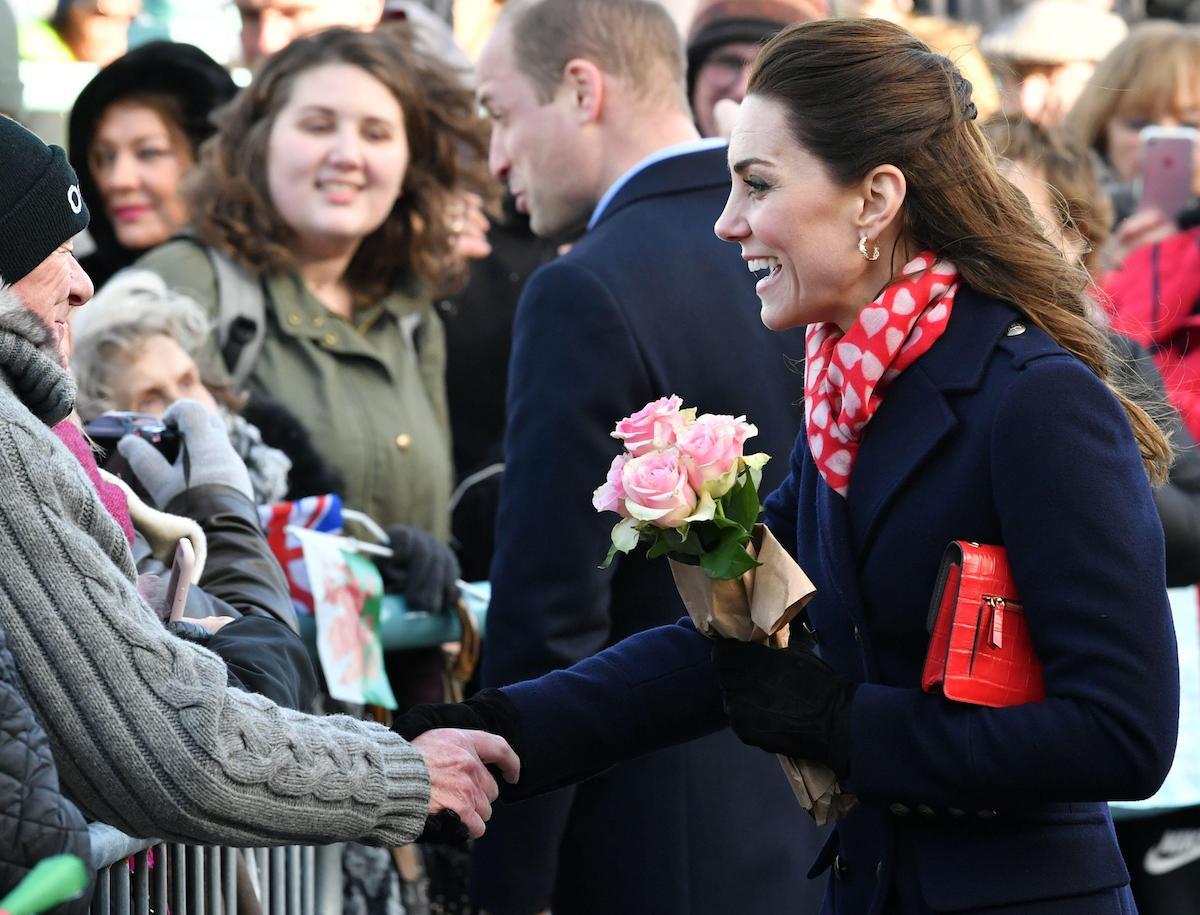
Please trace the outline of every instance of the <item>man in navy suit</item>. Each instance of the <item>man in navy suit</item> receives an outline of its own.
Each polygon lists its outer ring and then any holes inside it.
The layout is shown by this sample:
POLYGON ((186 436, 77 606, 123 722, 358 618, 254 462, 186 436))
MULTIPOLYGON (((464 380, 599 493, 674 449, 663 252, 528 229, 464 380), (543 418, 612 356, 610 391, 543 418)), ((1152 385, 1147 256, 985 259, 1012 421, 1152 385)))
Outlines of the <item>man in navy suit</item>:
MULTIPOLYGON (((752 279, 734 247, 719 242, 712 229, 730 189, 723 142, 700 140, 687 107, 681 41, 668 15, 652 0, 520 0, 509 4, 478 63, 478 98, 492 119, 491 168, 508 186, 539 237, 577 240, 571 251, 532 275, 517 306, 507 400, 506 468, 498 523, 483 673, 484 685, 500 686, 570 665, 635 632, 675 620, 684 612, 665 562, 630 555, 600 570, 616 515, 597 515, 590 498, 620 446, 609 434, 617 421, 662 395, 677 394, 702 412, 747 414, 761 432, 752 445, 777 457, 764 475, 764 493, 784 478, 789 447, 800 424, 802 380, 786 358, 803 356, 803 336, 771 333, 760 322, 752 279)), ((471 886, 477 902, 492 915, 529 915, 552 907, 555 915, 768 915, 815 912, 822 893, 804 877, 819 838, 771 755, 741 745, 729 730, 619 766, 577 787, 499 809, 475 851, 471 886)))

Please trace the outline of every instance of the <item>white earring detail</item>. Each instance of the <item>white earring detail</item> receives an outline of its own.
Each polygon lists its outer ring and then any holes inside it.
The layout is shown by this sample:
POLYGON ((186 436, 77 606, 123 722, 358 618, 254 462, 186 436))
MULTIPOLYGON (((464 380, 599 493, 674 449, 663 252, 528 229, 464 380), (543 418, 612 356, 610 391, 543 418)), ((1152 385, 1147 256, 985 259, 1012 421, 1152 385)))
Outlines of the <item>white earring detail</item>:
POLYGON ((878 244, 872 244, 870 252, 868 251, 867 244, 868 240, 866 236, 861 236, 858 245, 858 251, 867 261, 874 262, 880 257, 880 250, 878 244))

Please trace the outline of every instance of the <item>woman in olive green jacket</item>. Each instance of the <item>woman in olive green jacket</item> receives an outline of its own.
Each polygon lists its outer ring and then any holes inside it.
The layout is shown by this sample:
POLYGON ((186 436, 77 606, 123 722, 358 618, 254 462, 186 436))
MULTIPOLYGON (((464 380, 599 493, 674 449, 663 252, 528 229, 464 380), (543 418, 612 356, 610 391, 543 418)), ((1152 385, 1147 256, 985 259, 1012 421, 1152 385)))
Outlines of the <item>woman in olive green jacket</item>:
MULTIPOLYGON (((169 242, 139 262, 218 314, 229 273, 218 273, 213 254, 227 261, 264 304, 263 339, 245 377, 247 385, 285 403, 308 429, 321 453, 345 476, 344 502, 386 525, 410 525, 446 539, 452 470, 444 381, 444 333, 430 301, 431 291, 445 282, 454 244, 447 209, 460 189, 482 187, 484 147, 471 95, 449 68, 422 52, 405 28, 370 33, 333 30, 300 39, 267 61, 252 84, 221 113, 218 133, 204 148, 189 190, 194 236, 169 242)), ((232 368, 238 356, 214 340, 208 369, 232 368)))

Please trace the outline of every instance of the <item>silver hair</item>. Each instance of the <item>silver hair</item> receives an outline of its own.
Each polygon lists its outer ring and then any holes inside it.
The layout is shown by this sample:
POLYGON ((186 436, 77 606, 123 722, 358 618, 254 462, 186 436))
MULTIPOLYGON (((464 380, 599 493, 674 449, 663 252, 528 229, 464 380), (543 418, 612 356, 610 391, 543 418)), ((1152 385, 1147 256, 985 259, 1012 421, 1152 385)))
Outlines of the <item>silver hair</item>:
POLYGON ((147 338, 162 335, 172 338, 186 353, 196 358, 211 334, 212 322, 195 299, 169 289, 161 277, 147 270, 130 268, 119 272, 82 308, 72 317, 71 326, 73 349, 70 365, 78 387, 76 409, 85 422, 115 407, 112 391, 115 378, 136 355, 147 338))

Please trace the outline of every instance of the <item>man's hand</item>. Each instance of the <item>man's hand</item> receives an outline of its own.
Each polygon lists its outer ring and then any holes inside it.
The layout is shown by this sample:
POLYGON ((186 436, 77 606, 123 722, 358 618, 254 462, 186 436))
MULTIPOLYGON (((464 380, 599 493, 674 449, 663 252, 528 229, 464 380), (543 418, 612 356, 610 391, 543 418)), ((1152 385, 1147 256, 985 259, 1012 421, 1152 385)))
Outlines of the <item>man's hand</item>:
POLYGON ((499 789, 495 780, 484 766, 496 765, 508 783, 517 783, 521 763, 506 741, 487 732, 440 728, 425 732, 411 742, 421 751, 430 774, 431 790, 429 812, 431 817, 445 810, 451 811, 458 816, 472 837, 477 838, 483 834, 499 789))

